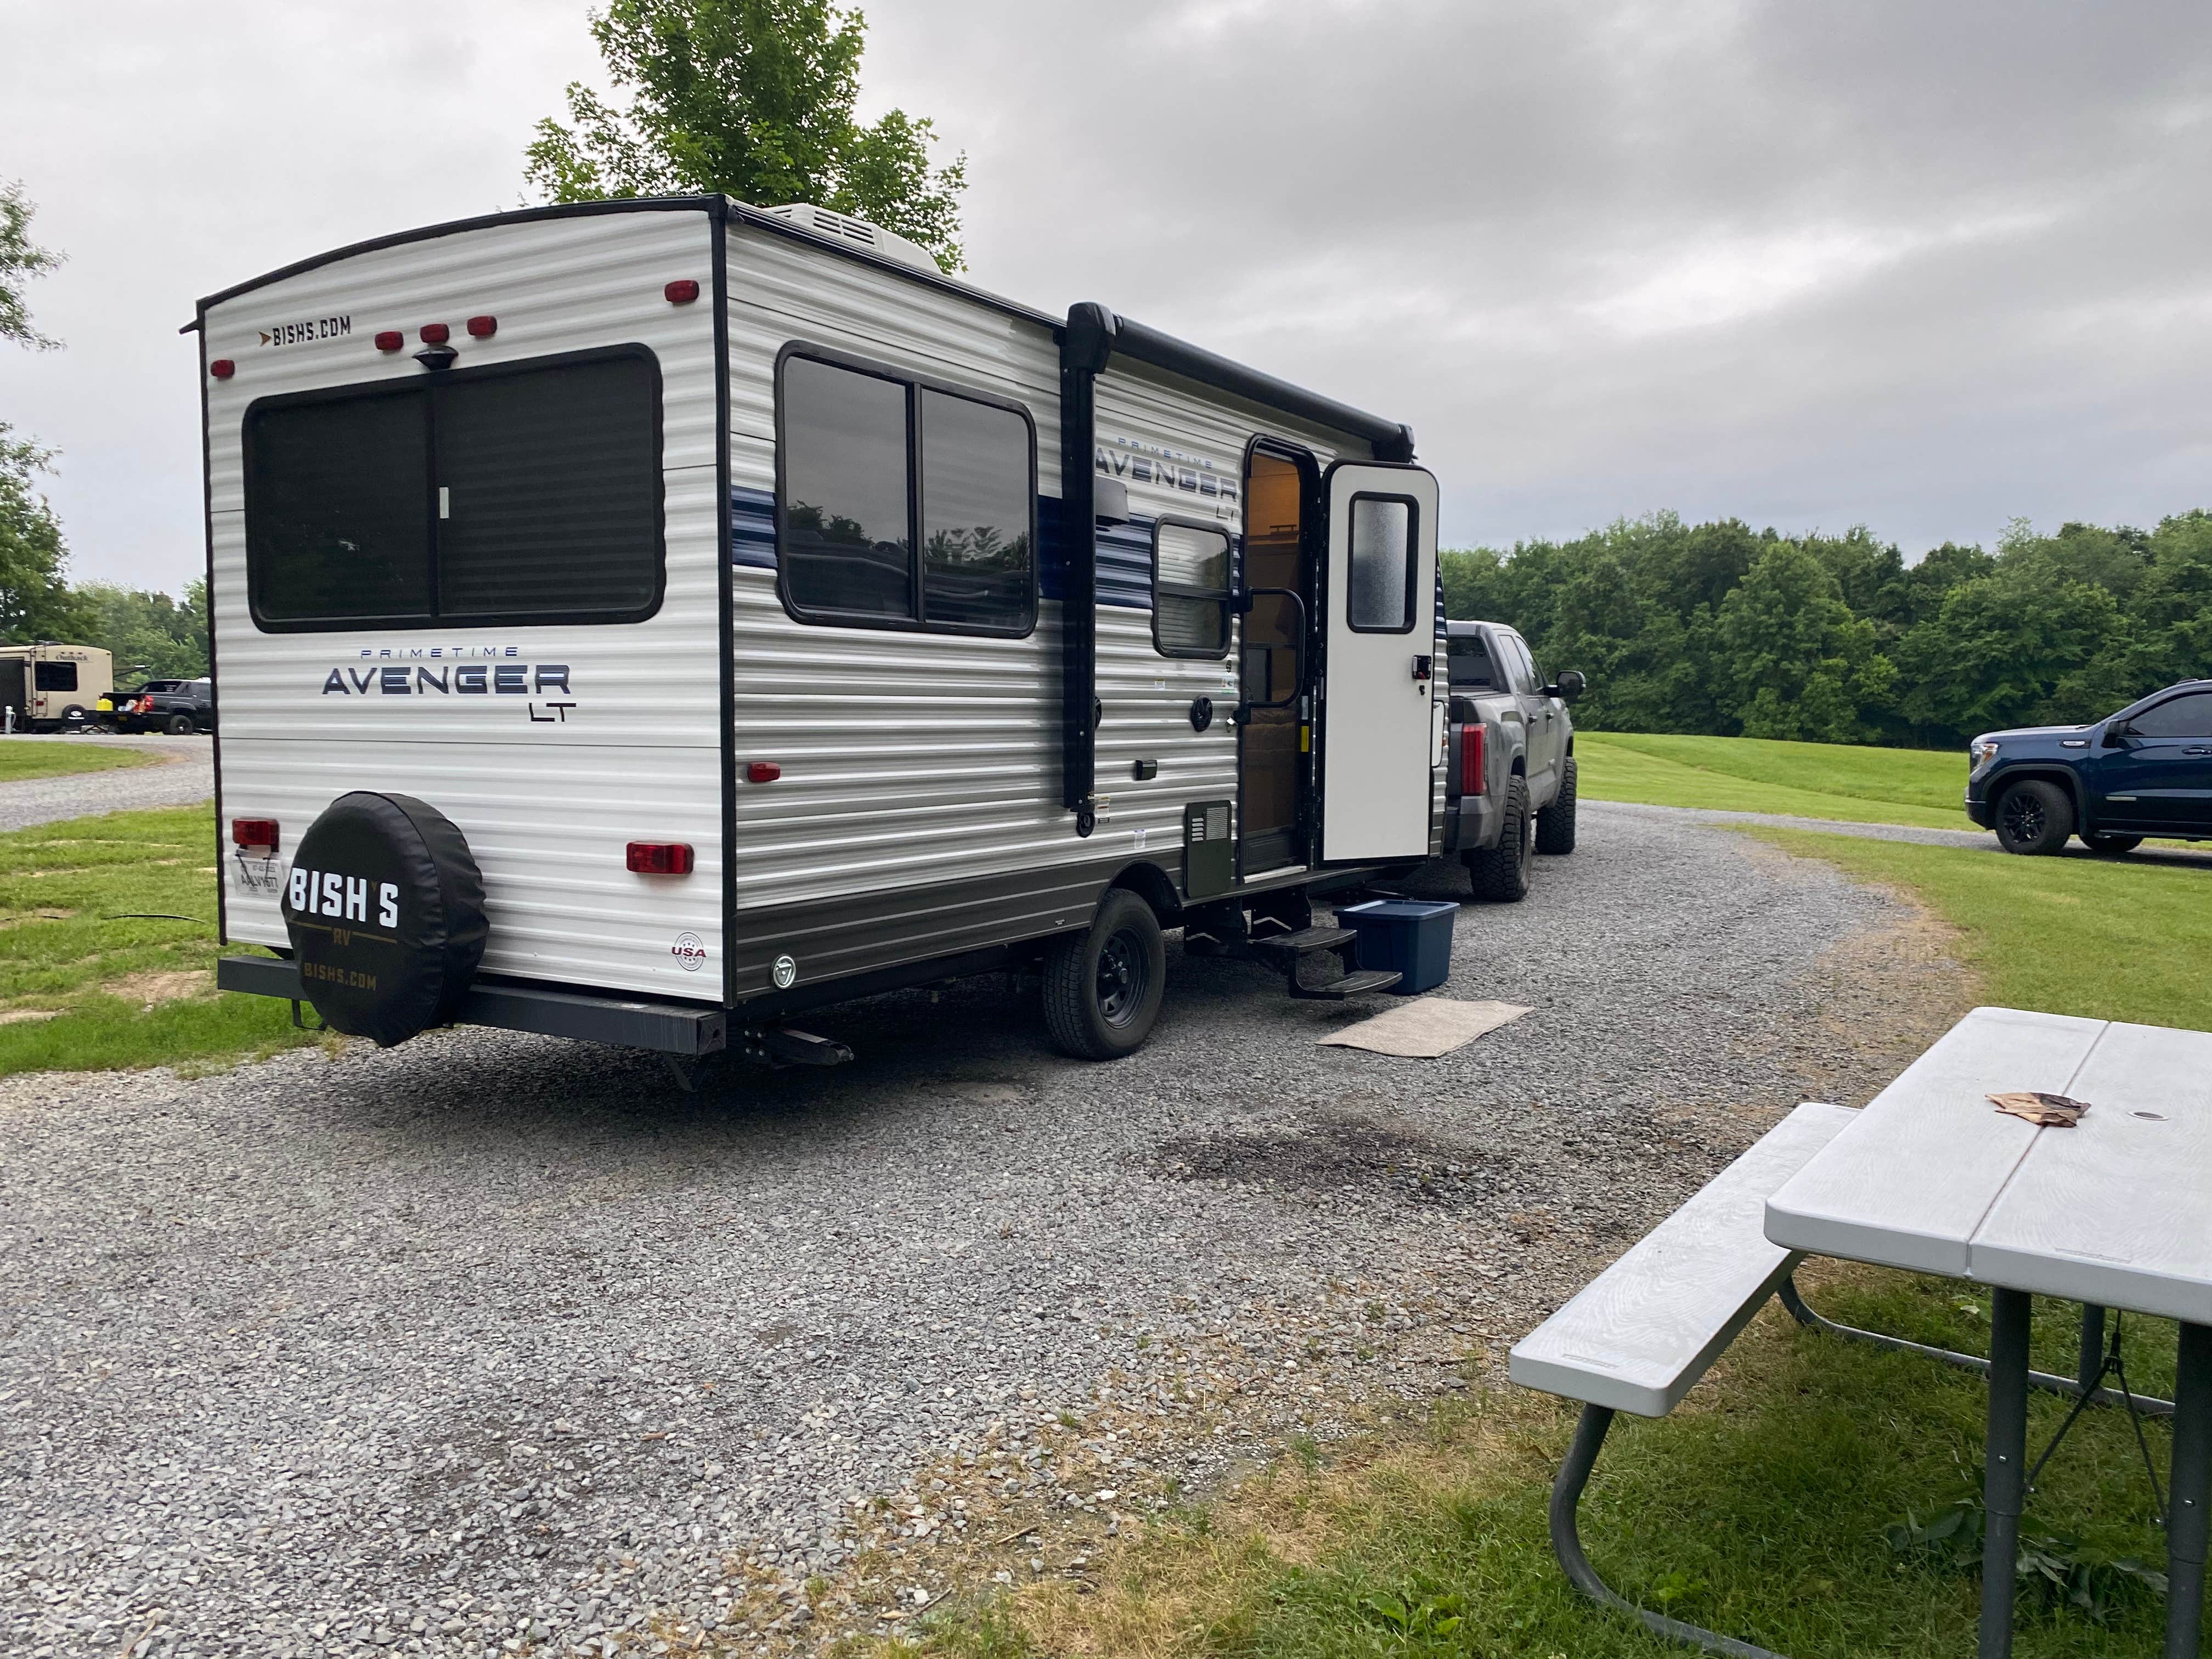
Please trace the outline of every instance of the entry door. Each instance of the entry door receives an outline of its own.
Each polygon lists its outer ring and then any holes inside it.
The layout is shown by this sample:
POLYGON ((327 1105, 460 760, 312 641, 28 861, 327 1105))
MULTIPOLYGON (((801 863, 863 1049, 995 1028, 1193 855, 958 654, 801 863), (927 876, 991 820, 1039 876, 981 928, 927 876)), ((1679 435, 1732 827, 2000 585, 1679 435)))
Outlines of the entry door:
POLYGON ((1323 574, 1326 653, 1321 695, 1322 858, 1326 863, 1425 857, 1429 848, 1431 780, 1436 755, 1431 709, 1435 678, 1437 486, 1431 474, 1413 466, 1339 462, 1323 480, 1328 516, 1327 564, 1323 574))

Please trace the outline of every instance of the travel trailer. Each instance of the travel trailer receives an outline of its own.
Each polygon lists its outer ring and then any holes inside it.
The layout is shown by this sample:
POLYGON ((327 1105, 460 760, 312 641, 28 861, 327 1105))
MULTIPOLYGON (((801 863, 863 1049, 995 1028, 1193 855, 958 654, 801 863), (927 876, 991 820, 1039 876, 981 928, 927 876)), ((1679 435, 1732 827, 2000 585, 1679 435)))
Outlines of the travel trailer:
POLYGON ((457 1020, 650 1048, 687 1061, 725 1048, 778 1063, 849 1058, 789 1021, 823 1004, 991 971, 1041 974, 1047 1024, 1066 1051, 1109 1059, 1141 1044, 1161 1006, 1164 929, 1182 928, 1190 950, 1268 953, 1299 995, 1348 997, 1395 979, 1350 963, 1347 932, 1312 927, 1308 896, 1421 862, 1437 846, 1443 793, 1436 488, 1405 427, 1285 383, 1089 304, 1045 315, 943 275, 920 248, 866 222, 807 206, 762 210, 714 197, 535 209, 404 233, 303 261, 200 303, 213 646, 225 693, 216 744, 224 940, 275 951, 222 960, 223 987, 311 1003, 331 1027, 389 1043, 457 1020))
POLYGON ((105 648, 67 644, 41 643, 0 647, 0 726, 15 731, 76 730, 88 726, 99 699, 112 691, 112 653, 105 648))

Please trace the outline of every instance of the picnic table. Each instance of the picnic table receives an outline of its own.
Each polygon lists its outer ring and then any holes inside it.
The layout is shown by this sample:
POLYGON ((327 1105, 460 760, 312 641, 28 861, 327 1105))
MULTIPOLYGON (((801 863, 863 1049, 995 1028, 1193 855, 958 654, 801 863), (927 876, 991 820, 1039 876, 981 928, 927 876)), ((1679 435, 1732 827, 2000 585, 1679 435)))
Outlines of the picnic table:
POLYGON ((2166 1659, 2197 1659, 2212 1497, 2212 1034, 1985 1007, 1968 1015, 1769 1194, 1764 1211, 1766 1240, 1790 1252, 1832 1256, 1978 1282, 1992 1287, 1983 1587, 1978 1652, 1985 1659, 2010 1654, 2018 1529, 2024 1496, 2030 1309, 2036 1294, 2180 1321, 2171 1478, 2166 1659), (2050 1091, 2089 1103, 2077 1126, 2046 1127, 1998 1112, 1986 1096, 2012 1091, 2050 1091))

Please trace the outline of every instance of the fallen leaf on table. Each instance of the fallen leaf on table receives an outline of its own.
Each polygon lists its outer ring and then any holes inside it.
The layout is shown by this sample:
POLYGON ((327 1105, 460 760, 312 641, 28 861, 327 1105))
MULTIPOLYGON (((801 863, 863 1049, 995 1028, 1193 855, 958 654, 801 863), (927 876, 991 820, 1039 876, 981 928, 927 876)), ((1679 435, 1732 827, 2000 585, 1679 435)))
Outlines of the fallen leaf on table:
POLYGON ((2012 1115, 2042 1127, 2075 1127, 2089 1108, 2087 1103, 2059 1094, 2040 1091, 2014 1091, 1986 1095, 2001 1113, 2012 1115))

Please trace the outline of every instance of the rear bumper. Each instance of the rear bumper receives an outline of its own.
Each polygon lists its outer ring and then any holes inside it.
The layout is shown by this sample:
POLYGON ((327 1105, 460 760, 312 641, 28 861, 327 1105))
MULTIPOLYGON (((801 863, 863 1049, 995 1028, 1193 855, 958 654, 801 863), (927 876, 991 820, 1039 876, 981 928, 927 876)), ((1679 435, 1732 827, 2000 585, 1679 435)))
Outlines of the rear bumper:
POLYGON ((1498 803, 1492 796, 1465 796, 1445 803, 1442 850, 1447 855, 1494 846, 1498 834, 1499 815, 1498 803))
MULTIPOLYGON (((454 1023, 548 1035, 686 1056, 702 1055, 721 1051, 727 1044, 727 1013, 723 1009, 585 992, 566 991, 508 981, 481 981, 471 987, 454 1023)), ((266 957, 225 957, 217 961, 217 986, 222 989, 298 1001, 304 1000, 295 963, 266 957)))

